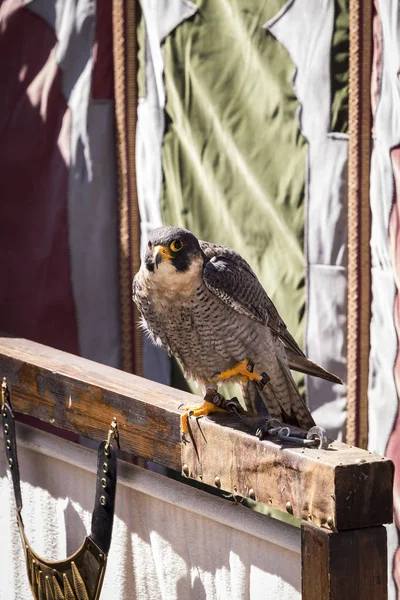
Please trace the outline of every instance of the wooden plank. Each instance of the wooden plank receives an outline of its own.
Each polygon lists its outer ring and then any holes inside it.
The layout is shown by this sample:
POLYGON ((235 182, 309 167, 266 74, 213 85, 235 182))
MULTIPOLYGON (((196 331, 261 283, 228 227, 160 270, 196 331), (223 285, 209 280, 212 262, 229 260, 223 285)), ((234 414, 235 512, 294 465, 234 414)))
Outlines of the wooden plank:
POLYGON ((386 530, 383 526, 345 531, 334 533, 318 528, 308 523, 303 523, 301 535, 302 551, 302 600, 342 600, 348 598, 354 600, 386 600, 388 596, 387 575, 387 541, 386 530))
POLYGON ((14 338, 0 338, 0 377, 6 376, 12 390, 12 399, 15 410, 40 420, 98 441, 103 440, 114 415, 117 419, 123 449, 176 470, 181 470, 179 405, 193 399, 192 395, 163 386, 125 372, 26 340, 14 338))
POLYGON ((391 461, 372 453, 334 441, 327 450, 293 448, 267 441, 261 442, 253 435, 249 435, 244 424, 233 415, 222 415, 191 422, 197 453, 192 443, 180 446, 180 405, 197 403, 199 398, 118 370, 25 340, 12 338, 0 338, 0 376, 6 376, 12 388, 14 408, 19 412, 36 417, 45 422, 99 441, 103 439, 113 416, 117 417, 123 449, 171 468, 183 473, 212 486, 219 477, 218 486, 229 492, 251 497, 272 507, 291 512, 294 516, 308 520, 316 525, 336 530, 371 526, 391 522, 393 509, 392 498, 393 465, 391 461))

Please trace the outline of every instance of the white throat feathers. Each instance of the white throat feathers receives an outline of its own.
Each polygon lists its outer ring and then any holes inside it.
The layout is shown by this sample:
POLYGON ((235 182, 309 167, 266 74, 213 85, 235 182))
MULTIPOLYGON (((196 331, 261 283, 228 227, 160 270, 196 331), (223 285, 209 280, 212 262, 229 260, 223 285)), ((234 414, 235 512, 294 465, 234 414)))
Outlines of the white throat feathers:
POLYGON ((203 265, 203 261, 202 257, 197 257, 192 260, 189 268, 183 272, 177 271, 170 260, 163 261, 159 265, 153 272, 148 271, 144 265, 141 266, 142 276, 149 291, 156 307, 160 308, 171 303, 182 303, 188 301, 201 283, 203 265))

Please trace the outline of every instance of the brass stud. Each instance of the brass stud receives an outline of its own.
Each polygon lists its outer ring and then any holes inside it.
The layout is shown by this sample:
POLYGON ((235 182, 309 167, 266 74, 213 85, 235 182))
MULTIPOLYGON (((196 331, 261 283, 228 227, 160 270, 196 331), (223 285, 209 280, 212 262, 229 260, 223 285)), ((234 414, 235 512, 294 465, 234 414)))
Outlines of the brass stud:
POLYGON ((7 411, 5 410, 3 410, 2 415, 4 418, 7 418, 7 411))
POLYGON ((365 462, 367 461, 363 458, 358 458, 360 459, 356 459, 355 462, 357 464, 367 463, 365 462))
POLYGON ((184 464, 182 470, 183 475, 187 477, 189 477, 189 468, 187 464, 184 464))
POLYGON ((327 525, 331 528, 332 528, 334 524, 334 520, 333 520, 332 516, 328 516, 327 521, 327 525))
POLYGON ((100 499, 100 504, 103 506, 107 505, 106 504, 106 500, 105 496, 101 496, 100 499))
POLYGON ((7 423, 4 425, 4 431, 7 435, 9 431, 9 427, 7 423))
POLYGON ((101 484, 104 489, 106 488, 107 484, 107 482, 105 478, 102 478, 101 480, 101 484))
POLYGON ((286 510, 289 514, 293 514, 293 508, 291 502, 287 501, 289 502, 286 502, 286 510))
POLYGON ((11 457, 10 459, 9 457, 8 462, 10 469, 12 469, 13 465, 13 461, 11 457))
POLYGON ((221 487, 221 482, 220 477, 216 476, 214 480, 215 486, 219 488, 221 487))
POLYGON ((99 555, 99 560, 103 560, 103 555, 101 552, 99 555))
POLYGON ((108 471, 108 465, 105 461, 105 463, 103 463, 103 465, 102 469, 104 473, 107 473, 108 471))
POLYGON ((249 493, 249 498, 253 500, 257 499, 256 498, 255 492, 253 488, 250 488, 249 493))
POLYGON ((11 442, 8 438, 6 441, 6 446, 9 451, 11 447, 11 442))

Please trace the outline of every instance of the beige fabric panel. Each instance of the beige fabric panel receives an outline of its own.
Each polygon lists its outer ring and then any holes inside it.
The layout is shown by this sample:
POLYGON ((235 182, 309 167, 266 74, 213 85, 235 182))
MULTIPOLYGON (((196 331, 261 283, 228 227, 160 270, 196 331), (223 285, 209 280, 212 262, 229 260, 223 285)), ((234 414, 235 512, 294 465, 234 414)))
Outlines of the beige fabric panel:
MULTIPOLYGON (((199 599, 266 599, 296 600, 301 597, 300 566, 300 530, 169 479, 161 475, 119 462, 119 478, 113 536, 101 599, 117 600, 154 599, 176 600, 199 599)), ((17 430, 24 507, 23 516, 27 533, 35 551, 56 561, 77 549, 89 531, 95 488, 96 453, 27 427, 19 426, 17 430)), ((15 521, 14 500, 6 467, 5 454, 0 452, 0 529, 2 536, 0 568, 0 599, 31 600, 23 559, 22 547, 15 521)))

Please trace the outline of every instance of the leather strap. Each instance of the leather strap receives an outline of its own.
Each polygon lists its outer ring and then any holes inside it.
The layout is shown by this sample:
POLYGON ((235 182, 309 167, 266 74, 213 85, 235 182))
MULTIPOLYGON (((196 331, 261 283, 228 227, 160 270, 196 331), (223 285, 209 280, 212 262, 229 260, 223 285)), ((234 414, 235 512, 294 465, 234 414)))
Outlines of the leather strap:
POLYGON ((115 499, 117 475, 117 460, 116 455, 111 445, 105 441, 100 444, 98 449, 97 476, 95 503, 92 515, 91 533, 90 537, 103 552, 107 555, 110 547, 113 523, 115 499))
POLYGON ((20 478, 16 444, 15 421, 9 398, 9 394, 6 393, 4 405, 2 409, 2 420, 3 426, 5 447, 8 465, 11 473, 15 498, 17 508, 19 513, 22 508, 22 501, 20 483, 20 478))

